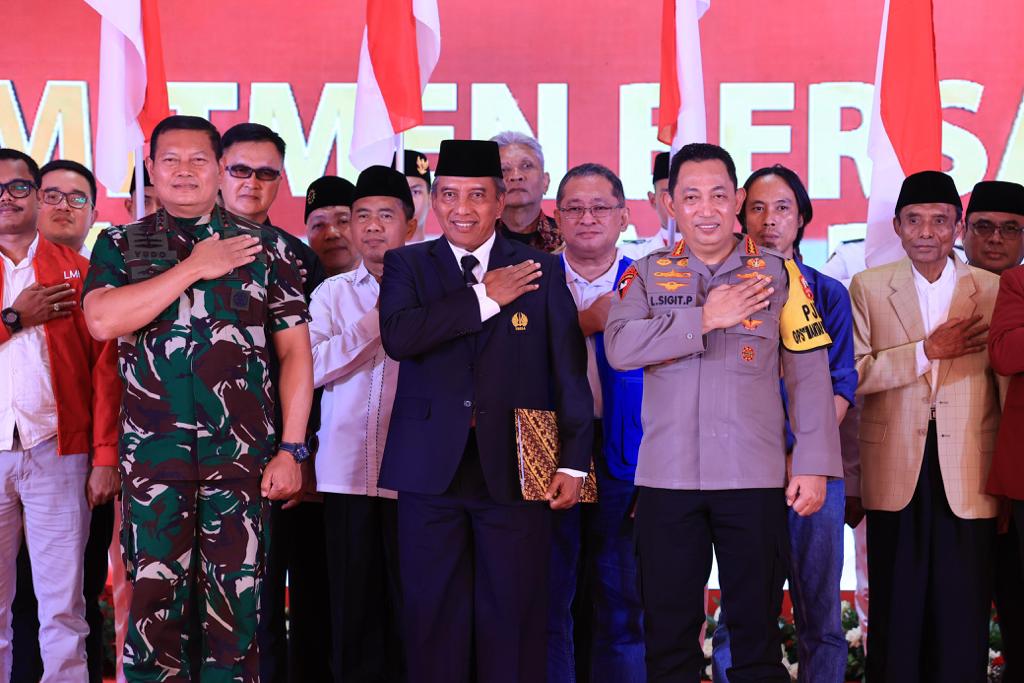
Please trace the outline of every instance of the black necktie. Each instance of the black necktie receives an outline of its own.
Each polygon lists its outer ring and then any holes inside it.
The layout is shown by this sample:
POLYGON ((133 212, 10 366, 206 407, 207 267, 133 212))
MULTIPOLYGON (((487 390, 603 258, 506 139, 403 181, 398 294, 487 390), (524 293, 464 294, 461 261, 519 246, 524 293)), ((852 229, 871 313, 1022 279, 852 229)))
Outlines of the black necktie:
POLYGON ((464 281, 468 287, 479 283, 476 276, 474 275, 473 270, 480 262, 476 257, 471 254, 467 254, 461 257, 460 261, 463 273, 464 281))

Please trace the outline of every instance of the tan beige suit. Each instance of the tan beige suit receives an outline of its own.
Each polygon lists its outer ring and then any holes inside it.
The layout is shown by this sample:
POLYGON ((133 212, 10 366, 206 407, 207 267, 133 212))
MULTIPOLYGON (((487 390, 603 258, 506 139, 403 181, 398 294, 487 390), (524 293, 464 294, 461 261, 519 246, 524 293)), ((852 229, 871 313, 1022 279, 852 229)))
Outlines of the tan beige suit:
MULTIPOLYGON (((867 510, 899 511, 909 503, 915 491, 923 458, 932 397, 931 373, 917 374, 915 345, 926 337, 910 260, 906 260, 861 272, 853 278, 850 291, 854 317, 855 354, 859 376, 858 395, 864 399, 859 437, 861 462, 861 492, 863 505, 867 510)), ((999 387, 985 351, 940 362, 935 402, 939 460, 946 495, 953 513, 963 519, 993 518, 997 514, 996 499, 984 493, 1000 418, 999 387)), ((984 324, 990 323, 1000 278, 955 259, 957 281, 947 320, 982 315, 984 324)))

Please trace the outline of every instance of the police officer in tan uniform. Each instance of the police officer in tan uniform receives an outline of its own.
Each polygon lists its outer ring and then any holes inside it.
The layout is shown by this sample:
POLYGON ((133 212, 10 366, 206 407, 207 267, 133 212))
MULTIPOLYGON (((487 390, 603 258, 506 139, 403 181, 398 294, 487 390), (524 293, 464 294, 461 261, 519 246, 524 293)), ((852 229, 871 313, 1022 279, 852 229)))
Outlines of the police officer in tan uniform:
POLYGON ((698 682, 704 659, 697 640, 704 620, 703 588, 709 577, 713 546, 719 561, 723 608, 730 614, 734 665, 726 672, 731 682, 789 682, 789 674, 780 662, 780 635, 777 625, 787 561, 786 505, 802 515, 814 514, 824 502, 826 478, 843 476, 826 347, 830 342, 808 288, 794 262, 735 233, 736 215, 743 201, 732 159, 723 148, 702 143, 684 146, 672 160, 667 202, 684 238, 673 247, 660 249, 634 263, 621 277, 604 336, 609 363, 622 370, 644 367, 643 435, 635 483, 639 487, 636 529, 645 615, 648 681, 698 682), (791 474, 786 471, 783 403, 780 393, 780 372, 789 394, 789 418, 795 438, 791 474))

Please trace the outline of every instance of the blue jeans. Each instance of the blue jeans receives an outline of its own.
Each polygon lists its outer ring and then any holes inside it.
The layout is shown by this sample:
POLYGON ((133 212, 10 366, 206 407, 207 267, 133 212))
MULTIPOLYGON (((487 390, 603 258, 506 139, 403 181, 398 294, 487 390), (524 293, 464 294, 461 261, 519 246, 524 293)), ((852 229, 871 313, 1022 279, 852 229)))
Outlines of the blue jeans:
MULTIPOLYGON (((798 681, 816 683, 842 683, 845 679, 848 648, 841 622, 840 585, 843 563, 843 533, 845 502, 845 487, 842 479, 828 481, 825 504, 818 512, 808 517, 801 517, 791 510, 787 513, 791 546, 789 584, 798 638, 798 681)), ((728 682, 727 672, 732 663, 726 615, 723 611, 713 638, 714 650, 712 659, 713 677, 716 683, 728 682)))
POLYGON ((590 638, 590 681, 594 683, 643 683, 646 679, 642 617, 631 512, 635 494, 633 483, 612 478, 602 457, 595 460, 599 494, 598 504, 578 505, 567 511, 555 512, 549 575, 548 662, 548 683, 576 683, 573 606, 578 580, 589 594, 591 604, 581 606, 589 612, 592 633, 580 636, 590 638))

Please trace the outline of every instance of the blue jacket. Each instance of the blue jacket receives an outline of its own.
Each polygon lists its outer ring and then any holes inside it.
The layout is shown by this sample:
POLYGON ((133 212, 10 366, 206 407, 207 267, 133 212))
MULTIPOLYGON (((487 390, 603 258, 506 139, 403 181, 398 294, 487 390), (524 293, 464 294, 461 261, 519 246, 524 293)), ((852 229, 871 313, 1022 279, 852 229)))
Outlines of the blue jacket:
MULTIPOLYGON (((597 367, 600 380, 603 405, 602 427, 603 435, 603 452, 611 475, 617 479, 630 482, 634 480, 639 448, 642 436, 641 407, 643 392, 643 369, 621 371, 613 369, 607 359, 604 346, 604 332, 594 334, 597 367)), ((623 273, 633 260, 624 255, 619 261, 615 282, 619 281, 623 273)), ((564 270, 564 254, 561 259, 564 270)))
MULTIPOLYGON (((823 319, 825 328, 833 341, 828 350, 830 372, 834 395, 843 396, 853 407, 858 378, 854 358, 853 325, 852 307, 847 289, 841 282, 824 274, 797 260, 797 264, 813 295, 816 306, 823 319)), ((792 452, 794 440, 787 417, 785 427, 787 452, 792 452)), ((785 406, 788 400, 784 383, 782 383, 782 395, 785 406)))

